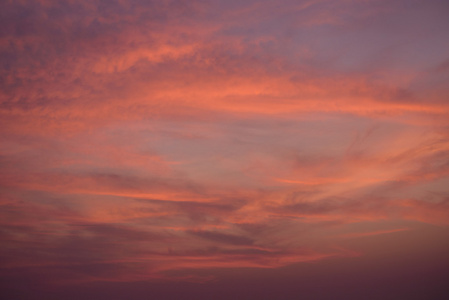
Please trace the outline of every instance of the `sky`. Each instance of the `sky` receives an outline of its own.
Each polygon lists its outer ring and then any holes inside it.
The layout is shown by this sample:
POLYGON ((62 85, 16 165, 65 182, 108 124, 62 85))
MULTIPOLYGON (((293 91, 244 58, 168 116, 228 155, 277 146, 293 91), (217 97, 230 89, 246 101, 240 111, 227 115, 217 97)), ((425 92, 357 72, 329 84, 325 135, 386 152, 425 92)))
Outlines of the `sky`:
POLYGON ((449 4, 446 0, 65 0, 5 0, 0 2, 0 288, 6 299, 318 299, 447 299, 449 290, 449 4))

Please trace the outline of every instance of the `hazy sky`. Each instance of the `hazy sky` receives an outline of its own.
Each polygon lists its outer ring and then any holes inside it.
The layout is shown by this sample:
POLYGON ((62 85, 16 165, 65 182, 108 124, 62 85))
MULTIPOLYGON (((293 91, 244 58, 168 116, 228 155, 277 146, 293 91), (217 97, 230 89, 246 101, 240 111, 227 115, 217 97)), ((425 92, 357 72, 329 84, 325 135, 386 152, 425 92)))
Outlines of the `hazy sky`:
POLYGON ((449 260, 449 2, 445 0, 188 0, 5 0, 0 5, 0 284, 9 299, 448 299, 449 260))

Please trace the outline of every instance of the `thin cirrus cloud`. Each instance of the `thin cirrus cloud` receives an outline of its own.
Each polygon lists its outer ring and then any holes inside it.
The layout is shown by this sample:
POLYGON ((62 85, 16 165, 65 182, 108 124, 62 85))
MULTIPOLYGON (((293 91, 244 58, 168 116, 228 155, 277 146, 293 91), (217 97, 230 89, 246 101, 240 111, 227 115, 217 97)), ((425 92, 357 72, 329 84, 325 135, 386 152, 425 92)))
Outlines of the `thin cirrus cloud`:
POLYGON ((1 207, 1 276, 35 277, 42 271, 52 275, 39 279, 47 283, 128 282, 163 280, 211 282, 223 269, 246 268, 274 269, 307 262, 359 257, 365 254, 347 240, 376 239, 383 235, 410 234, 426 225, 447 228, 449 218, 448 197, 448 74, 447 3, 443 1, 178 1, 41 1, 7 1, 1 4, 0 39, 1 207))

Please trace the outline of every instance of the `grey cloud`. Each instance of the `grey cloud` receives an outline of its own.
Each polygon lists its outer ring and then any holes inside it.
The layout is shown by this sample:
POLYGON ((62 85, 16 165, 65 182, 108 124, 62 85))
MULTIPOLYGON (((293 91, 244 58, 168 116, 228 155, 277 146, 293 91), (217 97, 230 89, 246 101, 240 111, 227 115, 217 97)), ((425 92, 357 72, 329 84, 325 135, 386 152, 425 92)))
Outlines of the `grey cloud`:
POLYGON ((221 243, 235 245, 252 245, 254 242, 254 240, 248 237, 230 234, 214 231, 207 231, 200 230, 196 231, 189 231, 187 232, 195 236, 208 240, 221 243))

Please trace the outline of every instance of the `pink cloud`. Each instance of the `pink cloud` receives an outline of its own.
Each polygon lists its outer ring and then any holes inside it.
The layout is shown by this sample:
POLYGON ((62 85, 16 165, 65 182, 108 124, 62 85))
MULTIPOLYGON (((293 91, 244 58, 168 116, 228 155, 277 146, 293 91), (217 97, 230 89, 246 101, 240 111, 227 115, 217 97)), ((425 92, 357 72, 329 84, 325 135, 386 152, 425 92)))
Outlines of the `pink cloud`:
MULTIPOLYGON (((225 272, 235 269, 285 270, 300 263, 329 264, 339 259, 369 256, 388 248, 385 240, 416 235, 421 240, 420 227, 447 230, 449 217, 448 190, 449 163, 447 81, 448 77, 447 6, 443 1, 418 2, 394 1, 201 1, 35 1, 6 1, 0 5, 0 81, 0 240, 0 276, 11 278, 8 273, 39 278, 38 273, 49 272, 42 282, 77 285, 100 282, 179 281, 210 283, 225 272), (371 252, 357 244, 360 240, 376 244, 371 252)), ((444 247, 433 240, 429 248, 444 247)))

